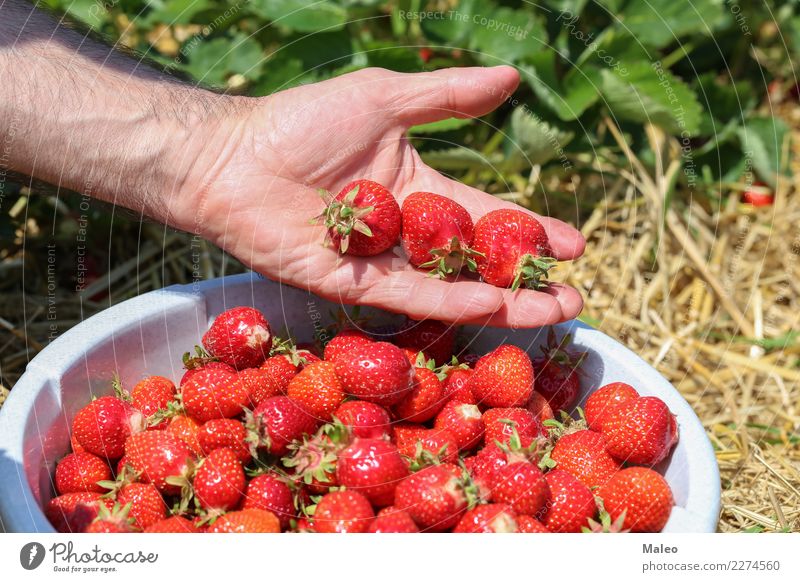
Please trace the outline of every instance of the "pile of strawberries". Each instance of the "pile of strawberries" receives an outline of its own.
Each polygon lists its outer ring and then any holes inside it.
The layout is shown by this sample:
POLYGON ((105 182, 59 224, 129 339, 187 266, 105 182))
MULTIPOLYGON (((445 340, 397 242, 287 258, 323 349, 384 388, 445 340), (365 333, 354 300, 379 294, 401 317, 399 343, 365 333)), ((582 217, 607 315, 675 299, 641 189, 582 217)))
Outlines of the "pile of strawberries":
POLYGON ((79 411, 72 424, 72 451, 57 464, 55 475, 56 496, 46 505, 46 514, 58 532, 494 532, 661 531, 675 502, 667 482, 652 467, 666 458, 677 441, 677 425, 667 406, 658 398, 641 396, 629 384, 613 383, 599 388, 587 399, 584 412, 576 408, 583 355, 572 350, 568 337, 551 337, 541 356, 533 360, 520 348, 506 343, 481 357, 471 354, 455 360, 456 329, 435 321, 408 321, 386 342, 357 329, 340 330, 319 352, 315 345, 297 346, 274 337, 265 317, 256 309, 241 306, 222 313, 210 327, 195 355, 183 356, 187 369, 178 387, 159 375, 146 377, 128 391, 115 379, 115 395, 97 398, 79 411))
POLYGON ((477 272, 484 281, 496 286, 516 289, 521 286, 536 289, 546 286, 547 271, 555 265, 545 230, 539 221, 529 214, 516 209, 502 209, 487 213, 474 224, 467 210, 452 199, 429 192, 414 192, 405 199, 401 208, 389 190, 374 181, 358 180, 346 185, 336 196, 320 191, 328 207, 315 221, 327 227, 326 241, 334 245, 340 253, 363 257, 377 255, 394 247, 400 239, 411 264, 441 278, 456 275, 465 267, 472 272, 477 272))

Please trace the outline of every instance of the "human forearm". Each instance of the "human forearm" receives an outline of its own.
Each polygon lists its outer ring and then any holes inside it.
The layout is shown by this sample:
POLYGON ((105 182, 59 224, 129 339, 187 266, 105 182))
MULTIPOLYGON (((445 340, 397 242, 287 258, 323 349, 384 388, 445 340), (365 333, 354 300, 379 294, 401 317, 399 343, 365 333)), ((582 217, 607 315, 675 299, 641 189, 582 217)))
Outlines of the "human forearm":
POLYGON ((2 163, 9 168, 140 212, 183 228, 189 205, 185 182, 209 150, 222 119, 239 105, 237 100, 177 81, 137 60, 84 36, 20 0, 6 0, 0 7, 0 142, 5 144, 2 163))

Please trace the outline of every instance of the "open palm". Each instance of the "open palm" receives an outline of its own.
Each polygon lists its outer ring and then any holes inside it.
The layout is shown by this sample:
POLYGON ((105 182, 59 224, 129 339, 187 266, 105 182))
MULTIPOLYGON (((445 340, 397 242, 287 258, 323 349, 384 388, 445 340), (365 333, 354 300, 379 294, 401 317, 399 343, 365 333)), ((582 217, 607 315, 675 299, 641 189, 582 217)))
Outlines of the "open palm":
MULTIPOLYGON (((583 305, 578 292, 560 284, 543 291, 500 289, 472 279, 441 281, 412 268, 399 251, 368 258, 340 257, 334 249, 323 247, 324 229, 308 222, 324 208, 316 189, 338 190, 351 180, 365 178, 384 184, 400 201, 414 191, 431 191, 453 198, 465 206, 475 220, 490 210, 513 205, 447 178, 425 165, 404 135, 410 126, 451 117, 473 117, 485 114, 503 102, 519 83, 518 73, 510 67, 447 69, 432 73, 404 74, 376 69, 363 70, 320 83, 291 89, 257 101, 244 120, 232 129, 214 169, 203 176, 202 196, 193 202, 198 231, 262 274, 340 303, 372 305, 418 318, 430 318, 453 322, 479 322, 505 326, 536 327, 575 317, 583 305)), ((547 231, 555 257, 564 261, 580 256, 585 242, 578 231, 556 219, 540 218, 547 231)))

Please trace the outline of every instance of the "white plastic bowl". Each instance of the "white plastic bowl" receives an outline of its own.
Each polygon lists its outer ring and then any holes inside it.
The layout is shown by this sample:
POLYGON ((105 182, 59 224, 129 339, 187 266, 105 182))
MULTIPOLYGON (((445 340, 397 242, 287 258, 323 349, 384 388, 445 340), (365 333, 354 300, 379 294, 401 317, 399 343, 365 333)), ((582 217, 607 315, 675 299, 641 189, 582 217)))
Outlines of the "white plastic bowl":
MULTIPOLYGON (((0 528, 10 532, 53 532, 41 509, 53 495, 54 464, 69 450, 69 427, 74 414, 93 397, 109 393, 112 373, 118 371, 125 385, 131 385, 146 374, 160 374, 177 381, 182 374, 181 354, 194 346, 217 314, 237 305, 253 305, 263 311, 277 334, 289 329, 297 341, 309 341, 318 327, 325 325, 338 306, 296 288, 279 285, 255 275, 243 275, 191 285, 170 287, 128 300, 90 318, 61 336, 32 360, 0 412, 0 528)), ((601 332, 575 321, 557 325, 558 333, 572 332, 576 346, 590 353, 584 365, 583 398, 594 388, 616 380, 632 384, 644 395, 660 396, 677 417, 680 433, 679 443, 669 458, 658 467, 671 486, 676 502, 665 532, 715 532, 720 504, 720 485, 718 469, 712 447, 697 416, 671 384, 634 353, 601 332)), ((539 353, 538 347, 546 338, 547 330, 469 328, 473 350, 481 354, 504 342, 516 344, 532 354, 539 353)), ((367 309, 378 323, 392 321, 397 316, 367 309)))

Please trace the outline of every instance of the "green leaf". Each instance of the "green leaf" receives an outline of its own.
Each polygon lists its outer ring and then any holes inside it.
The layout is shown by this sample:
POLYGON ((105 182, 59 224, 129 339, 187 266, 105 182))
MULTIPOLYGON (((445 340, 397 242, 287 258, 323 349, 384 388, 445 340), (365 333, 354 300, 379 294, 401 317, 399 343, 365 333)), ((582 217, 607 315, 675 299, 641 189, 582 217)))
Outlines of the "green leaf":
POLYGON ((526 10, 513 10, 509 8, 500 8, 486 14, 477 14, 473 19, 473 31, 470 46, 481 53, 477 56, 478 60, 488 64, 495 64, 521 61, 526 57, 534 55, 546 48, 547 36, 543 23, 535 14, 526 10))
POLYGON ((687 134, 691 136, 696 134, 699 128, 702 109, 692 91, 686 84, 658 65, 645 62, 640 62, 627 66, 628 74, 624 75, 613 69, 604 69, 601 73, 601 90, 607 106, 614 117, 621 120, 653 124, 675 135, 687 134))
MULTIPOLYGON (((149 3, 153 9, 145 17, 144 22, 150 25, 158 23, 163 23, 169 25, 193 23, 194 16, 200 12, 218 5, 210 0, 151 0, 149 3)), ((228 21, 241 11, 237 9, 229 11, 227 19, 222 12, 223 21, 228 21)), ((225 22, 221 24, 215 24, 215 28, 219 29, 225 22)))
POLYGON ((421 70, 423 64, 416 48, 400 47, 394 43, 384 42, 371 42, 365 44, 363 48, 366 54, 367 60, 367 64, 371 66, 385 68, 393 71, 404 72, 415 72, 421 70))
POLYGON ((533 165, 541 165, 555 158, 560 158, 564 155, 564 147, 574 138, 574 132, 564 131, 550 124, 525 106, 520 106, 515 109, 511 116, 510 129, 510 141, 508 149, 508 162, 509 169, 520 171, 533 165))
POLYGON ((446 132, 459 129, 472 123, 472 119, 456 118, 447 119, 411 127, 408 132, 410 134, 426 134, 446 132))
POLYGON ((725 0, 634 0, 627 3, 621 13, 617 26, 627 31, 640 42, 648 46, 663 47, 689 34, 709 35, 731 15, 724 5, 725 0))
POLYGON ((483 14, 488 14, 493 10, 493 6, 486 0, 462 0, 456 9, 434 13, 436 17, 429 17, 421 18, 407 10, 404 20, 418 18, 420 27, 427 38, 443 45, 459 47, 466 47, 470 44, 471 36, 477 25, 473 22, 474 17, 483 14))
POLYGON ((239 34, 231 38, 217 38, 201 40, 192 46, 187 55, 189 61, 185 68, 189 73, 199 81, 215 85, 223 85, 230 74, 241 74, 250 79, 258 79, 262 66, 263 55, 261 46, 253 39, 243 34, 239 34))
POLYGON ((453 148, 430 151, 420 153, 424 162, 438 170, 444 171, 465 170, 489 170, 493 172, 497 172, 500 165, 505 157, 498 153, 487 156, 474 150, 464 147, 455 147, 453 148))
POLYGON ((531 87, 538 98, 563 121, 570 121, 576 119, 581 115, 599 99, 599 87, 601 83, 600 73, 597 68, 590 66, 571 69, 561 82, 557 79, 555 66, 557 55, 553 50, 540 53, 530 60, 532 66, 521 68, 521 75, 531 87))
POLYGON ((334 31, 343 29, 347 21, 347 10, 339 5, 329 1, 311 2, 307 0, 251 0, 251 11, 272 21, 278 26, 298 32, 334 31))
POLYGON ((300 59, 291 57, 271 59, 266 65, 266 73, 253 85, 248 93, 253 96, 261 96, 268 95, 277 91, 284 90, 296 86, 315 81, 317 77, 312 73, 307 73, 304 68, 303 63, 300 59))
POLYGON ((579 16, 588 2, 588 0, 544 0, 543 4, 544 4, 558 12, 579 16))
POLYGON ((740 144, 745 160, 751 160, 753 168, 764 181, 775 189, 778 175, 784 173, 786 165, 782 156, 784 141, 789 130, 786 124, 780 119, 773 117, 760 117, 748 119, 743 127, 739 129, 738 134, 740 144))

